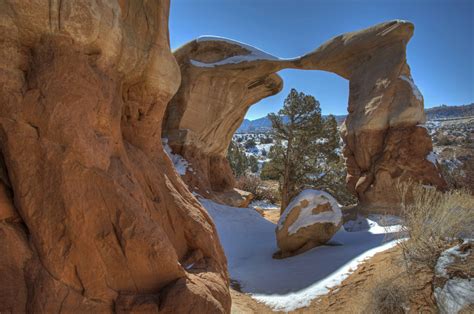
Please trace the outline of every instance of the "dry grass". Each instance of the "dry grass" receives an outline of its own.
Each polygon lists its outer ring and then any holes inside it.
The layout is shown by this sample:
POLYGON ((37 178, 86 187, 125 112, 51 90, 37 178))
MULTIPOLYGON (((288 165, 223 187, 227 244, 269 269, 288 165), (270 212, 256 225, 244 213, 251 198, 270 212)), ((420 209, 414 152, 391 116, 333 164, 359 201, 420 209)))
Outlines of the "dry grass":
POLYGON ((472 237, 474 228, 474 197, 465 191, 451 191, 443 193, 433 188, 408 183, 398 185, 402 201, 402 215, 404 219, 403 234, 409 238, 408 240, 400 243, 406 262, 413 266, 427 266, 433 269, 441 252, 451 243, 459 238, 472 237))
POLYGON ((371 291, 370 296, 368 308, 368 313, 381 314, 402 314, 406 312, 405 308, 406 308, 409 302, 407 288, 397 283, 391 278, 379 282, 375 285, 371 291))
POLYGON ((254 199, 259 200, 267 200, 274 204, 279 203, 280 197, 278 190, 270 187, 265 184, 258 176, 250 175, 245 175, 247 176, 242 176, 237 179, 236 186, 237 188, 245 191, 250 192, 254 195, 254 199))

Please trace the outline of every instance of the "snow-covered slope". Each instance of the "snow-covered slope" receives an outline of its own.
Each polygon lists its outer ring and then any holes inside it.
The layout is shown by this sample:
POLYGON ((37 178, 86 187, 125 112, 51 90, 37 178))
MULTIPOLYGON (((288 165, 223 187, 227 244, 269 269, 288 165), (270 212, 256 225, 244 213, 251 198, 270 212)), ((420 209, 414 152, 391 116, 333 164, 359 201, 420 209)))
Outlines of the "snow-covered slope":
MULTIPOLYGON (((247 208, 235 208, 218 204, 206 199, 199 199, 214 220, 228 261, 228 266, 231 278, 239 282, 243 292, 249 293, 252 297, 277 310, 289 311, 309 305, 313 299, 328 292, 328 288, 336 286, 348 276, 349 271, 354 270, 360 262, 376 253, 392 247, 396 242, 384 243, 390 236, 376 222, 368 220, 365 224, 359 224, 358 232, 347 232, 342 228, 333 238, 327 246, 315 248, 303 254, 289 258, 278 260, 272 258, 272 254, 277 251, 275 236, 275 225, 261 217, 255 210, 247 208), (359 227, 366 224, 367 228, 359 227)), ((392 231, 398 229, 392 225, 392 231)))

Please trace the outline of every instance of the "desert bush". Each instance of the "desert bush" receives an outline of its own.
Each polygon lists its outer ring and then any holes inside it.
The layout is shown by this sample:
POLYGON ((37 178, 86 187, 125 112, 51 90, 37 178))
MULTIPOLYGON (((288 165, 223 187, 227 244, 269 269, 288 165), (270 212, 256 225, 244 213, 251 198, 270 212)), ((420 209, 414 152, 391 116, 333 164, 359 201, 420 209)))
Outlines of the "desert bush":
POLYGON ((405 241, 401 241, 399 245, 401 246, 405 261, 411 265, 427 266, 433 269, 441 252, 453 241, 460 238, 472 237, 474 228, 474 197, 467 192, 462 190, 456 190, 443 193, 431 187, 427 187, 410 183, 399 184, 398 188, 402 202, 402 215, 403 219, 402 234, 409 238, 405 241))
POLYGON ((471 194, 474 193, 474 157, 468 157, 461 161, 458 165, 449 165, 448 162, 454 162, 452 161, 442 161, 440 164, 440 169, 443 176, 448 185, 449 189, 467 189, 471 194))
POLYGON ((242 176, 238 178, 236 184, 236 188, 249 192, 253 194, 255 200, 267 200, 273 203, 279 203, 279 194, 278 190, 270 187, 265 186, 264 182, 257 176, 253 175, 245 175, 247 176, 242 176))
POLYGON ((397 283, 391 279, 378 282, 373 288, 371 292, 370 302, 368 306, 368 312, 376 314, 402 314, 406 312, 405 309, 408 303, 409 303, 408 294, 405 287, 402 286, 397 283))
POLYGON ((265 162, 262 167, 261 173, 260 174, 260 178, 264 180, 278 180, 280 179, 280 175, 278 171, 271 162, 265 162))

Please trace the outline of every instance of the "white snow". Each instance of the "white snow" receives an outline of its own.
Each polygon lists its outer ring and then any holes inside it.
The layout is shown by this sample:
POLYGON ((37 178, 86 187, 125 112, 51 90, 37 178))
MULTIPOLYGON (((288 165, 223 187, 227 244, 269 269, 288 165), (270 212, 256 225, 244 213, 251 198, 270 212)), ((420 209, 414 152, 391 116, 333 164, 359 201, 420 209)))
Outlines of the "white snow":
POLYGON ((230 277, 239 282, 243 292, 248 293, 252 297, 276 310, 291 311, 309 305, 311 301, 317 297, 327 293, 329 289, 338 285, 365 259, 374 255, 395 245, 395 241, 384 243, 385 240, 390 240, 390 234, 381 233, 380 227, 374 221, 365 229, 361 227, 359 232, 348 232, 341 228, 326 246, 317 247, 302 254, 284 259, 273 259, 271 255, 277 251, 275 235, 275 225, 262 217, 253 209, 245 208, 237 208, 221 205, 206 199, 199 198, 213 219, 227 258, 230 277))
MULTIPOLYGON (((162 143, 165 151, 172 162, 176 170, 181 176, 186 174, 186 172, 188 169, 189 164, 188 161, 178 154, 174 154, 168 144, 168 139, 166 138, 162 138, 162 143)), ((192 168, 190 168, 191 170, 192 172, 192 168)))
POLYGON ((303 191, 292 200, 283 213, 278 222, 278 229, 283 228, 286 218, 295 206, 302 206, 302 202, 307 201, 307 205, 301 208, 298 218, 294 221, 292 225, 288 227, 288 234, 295 234, 299 229, 310 226, 316 223, 330 223, 337 225, 341 222, 342 214, 337 202, 330 194, 323 191, 308 189, 303 191), (328 202, 331 206, 332 210, 323 212, 317 214, 313 214, 312 210, 320 204, 327 204, 328 202))
POLYGON ((224 37, 205 35, 207 36, 201 36, 196 39, 197 42, 214 41, 219 41, 226 42, 231 44, 239 46, 250 52, 248 53, 250 54, 233 56, 216 62, 208 63, 202 62, 195 60, 191 60, 191 64, 195 66, 202 67, 212 67, 229 64, 237 64, 242 62, 246 62, 258 60, 279 60, 279 58, 272 55, 255 47, 245 44, 241 42, 230 39, 224 37))
POLYGON ((448 313, 446 314, 458 313, 462 309, 469 305, 474 303, 474 280, 470 279, 464 279, 455 277, 455 278, 448 280, 442 288, 438 287, 434 288, 434 294, 439 308, 441 313, 448 313))
POLYGON ((357 232, 366 230, 370 230, 371 233, 374 234, 397 233, 402 231, 401 223, 402 223, 400 218, 395 216, 387 215, 369 215, 367 219, 359 215, 356 220, 349 221, 343 225, 346 231, 353 232, 357 232))
POLYGON ((413 93, 418 100, 422 101, 423 99, 423 97, 421 93, 411 77, 407 77, 406 75, 401 75, 400 78, 405 81, 409 83, 412 89, 413 93))
POLYGON ((432 151, 427 155, 426 159, 435 165, 436 168, 437 166, 437 159, 436 154, 432 151))
POLYGON ((460 245, 458 245, 444 251, 440 256, 435 267, 435 272, 437 276, 446 277, 444 278, 449 278, 446 270, 448 266, 454 262, 456 257, 461 258, 461 259, 466 258, 469 254, 469 252, 463 253, 459 251, 460 245))
POLYGON ((257 144, 256 147, 258 148, 260 155, 263 149, 268 153, 269 153, 271 148, 274 144, 272 143, 269 143, 265 144, 257 144))
POLYGON ((280 207, 276 205, 262 200, 254 200, 249 204, 249 208, 259 208, 263 210, 272 210, 277 209, 280 207))
POLYGON ((465 259, 472 253, 468 251, 463 254, 459 249, 461 245, 457 245, 443 252, 440 256, 435 267, 435 274, 439 277, 443 277, 448 279, 442 287, 435 287, 434 294, 441 313, 457 313, 462 309, 468 305, 474 303, 474 280, 471 278, 461 278, 457 277, 449 278, 447 271, 447 267, 454 262, 456 257, 461 259, 465 259))

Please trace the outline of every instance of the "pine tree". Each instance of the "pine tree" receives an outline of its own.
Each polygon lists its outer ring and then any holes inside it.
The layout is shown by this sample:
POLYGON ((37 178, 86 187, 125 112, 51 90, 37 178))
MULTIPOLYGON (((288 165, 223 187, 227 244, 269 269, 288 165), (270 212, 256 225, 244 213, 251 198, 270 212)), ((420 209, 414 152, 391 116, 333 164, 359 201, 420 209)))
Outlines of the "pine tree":
POLYGON ((333 116, 323 120, 319 103, 313 96, 302 93, 292 89, 284 102, 283 108, 276 114, 270 114, 269 117, 272 123, 272 133, 275 143, 268 154, 271 159, 271 169, 279 174, 280 180, 281 206, 282 213, 291 200, 304 186, 313 185, 325 176, 326 165, 339 158, 336 150, 339 146, 339 139, 336 120, 333 116))
POLYGON ((231 141, 230 146, 229 144, 227 158, 232 169, 235 177, 239 177, 245 174, 246 170, 248 169, 249 163, 244 151, 243 150, 238 144, 233 141, 231 141))
POLYGON ((258 161, 256 157, 252 155, 250 155, 248 159, 249 166, 252 173, 257 173, 259 169, 258 165, 258 161))

